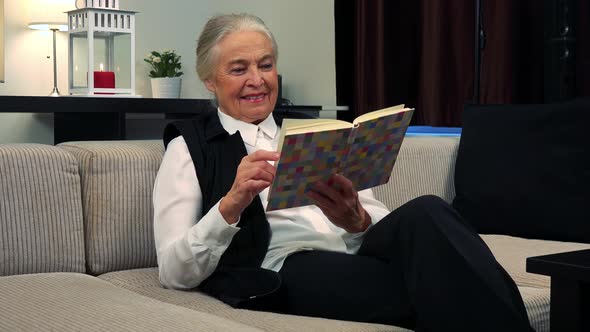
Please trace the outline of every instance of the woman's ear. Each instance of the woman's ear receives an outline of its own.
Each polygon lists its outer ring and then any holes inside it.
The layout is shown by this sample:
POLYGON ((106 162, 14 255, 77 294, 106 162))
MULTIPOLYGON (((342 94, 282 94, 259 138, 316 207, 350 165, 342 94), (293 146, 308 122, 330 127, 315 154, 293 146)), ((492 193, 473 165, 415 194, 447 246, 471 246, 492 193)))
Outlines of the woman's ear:
POLYGON ((216 90, 216 86, 215 85, 210 79, 206 79, 204 82, 207 89, 211 92, 215 94, 216 90))

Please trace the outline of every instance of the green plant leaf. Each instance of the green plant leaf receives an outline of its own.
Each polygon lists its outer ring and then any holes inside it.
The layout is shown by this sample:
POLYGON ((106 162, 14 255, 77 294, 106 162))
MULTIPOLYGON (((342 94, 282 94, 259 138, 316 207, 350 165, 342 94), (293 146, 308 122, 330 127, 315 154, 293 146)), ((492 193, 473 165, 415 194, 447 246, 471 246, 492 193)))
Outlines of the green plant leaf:
POLYGON ((184 74, 180 70, 182 67, 180 60, 181 56, 177 55, 174 50, 164 50, 160 52, 158 51, 150 51, 151 56, 144 58, 144 61, 149 64, 151 69, 148 75, 153 78, 164 77, 178 77, 184 74), (154 62, 153 59, 157 57, 160 58, 160 62, 154 62))

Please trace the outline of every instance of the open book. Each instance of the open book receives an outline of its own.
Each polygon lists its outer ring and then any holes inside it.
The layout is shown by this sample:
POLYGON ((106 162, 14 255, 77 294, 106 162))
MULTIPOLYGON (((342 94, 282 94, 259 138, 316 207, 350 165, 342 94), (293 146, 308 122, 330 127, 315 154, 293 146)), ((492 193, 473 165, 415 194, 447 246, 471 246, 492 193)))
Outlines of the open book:
POLYGON ((339 173, 351 180, 355 189, 358 191, 387 183, 389 178, 414 110, 399 105, 358 116, 353 123, 330 119, 285 119, 282 123, 278 147, 281 155, 276 165, 277 172, 269 191, 267 211, 314 204, 307 198, 306 193, 317 181, 326 181, 334 174, 339 173))

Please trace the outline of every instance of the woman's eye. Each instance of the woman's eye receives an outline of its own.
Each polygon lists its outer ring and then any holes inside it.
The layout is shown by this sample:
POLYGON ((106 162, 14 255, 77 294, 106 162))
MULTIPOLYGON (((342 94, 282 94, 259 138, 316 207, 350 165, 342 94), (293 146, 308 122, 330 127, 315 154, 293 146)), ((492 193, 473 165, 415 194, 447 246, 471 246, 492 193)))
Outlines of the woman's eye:
POLYGON ((271 70, 273 68, 273 64, 271 63, 266 63, 268 64, 264 64, 260 65, 260 68, 263 70, 271 70))
POLYGON ((241 67, 236 67, 238 68, 231 68, 230 71, 232 74, 243 74, 245 72, 245 68, 241 67))

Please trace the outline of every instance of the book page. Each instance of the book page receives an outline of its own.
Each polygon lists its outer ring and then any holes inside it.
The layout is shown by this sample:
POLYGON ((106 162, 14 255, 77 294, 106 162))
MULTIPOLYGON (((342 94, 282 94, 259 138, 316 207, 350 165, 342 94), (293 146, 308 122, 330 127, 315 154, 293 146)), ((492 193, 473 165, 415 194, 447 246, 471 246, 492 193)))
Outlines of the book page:
POLYGON ((357 123, 351 135, 350 151, 344 163, 342 174, 353 182, 354 187, 357 191, 383 184, 388 182, 396 159, 404 137, 411 120, 413 109, 400 109, 388 115, 364 121, 357 123))
POLYGON ((362 122, 392 114, 399 113, 404 111, 407 110, 407 109, 404 104, 399 104, 401 105, 398 105, 367 113, 364 114, 356 118, 353 123, 355 125, 362 122))
POLYGON ((332 130, 346 128, 351 128, 352 124, 348 122, 340 120, 334 119, 323 119, 319 118, 315 119, 293 119, 285 118, 281 127, 286 129, 286 135, 297 134, 309 132, 314 131, 319 131, 332 130))
POLYGON ((276 165, 277 171, 269 191, 267 211, 314 204, 307 198, 306 193, 317 181, 326 181, 334 174, 339 172, 341 163, 348 153, 347 141, 352 129, 346 128, 337 130, 310 132, 285 136, 280 158, 276 165))

